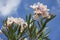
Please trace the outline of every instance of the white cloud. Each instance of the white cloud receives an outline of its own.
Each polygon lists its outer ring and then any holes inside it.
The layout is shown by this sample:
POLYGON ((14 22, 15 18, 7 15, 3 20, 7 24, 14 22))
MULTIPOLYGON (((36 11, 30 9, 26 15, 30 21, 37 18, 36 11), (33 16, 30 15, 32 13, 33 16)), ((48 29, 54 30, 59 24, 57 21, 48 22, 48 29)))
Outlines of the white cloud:
POLYGON ((21 0, 0 0, 0 14, 2 14, 4 16, 8 15, 17 10, 18 5, 20 4, 21 0))

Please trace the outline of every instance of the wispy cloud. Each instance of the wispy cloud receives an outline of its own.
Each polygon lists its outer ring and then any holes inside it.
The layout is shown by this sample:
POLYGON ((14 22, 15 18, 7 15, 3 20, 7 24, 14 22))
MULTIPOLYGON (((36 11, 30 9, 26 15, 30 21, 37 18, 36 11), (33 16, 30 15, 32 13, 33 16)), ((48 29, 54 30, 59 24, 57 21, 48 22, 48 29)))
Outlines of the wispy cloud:
POLYGON ((55 6, 51 7, 51 8, 50 12, 56 15, 60 15, 60 7, 56 7, 55 6))
POLYGON ((57 5, 56 6, 52 6, 51 8, 51 12, 52 12, 57 15, 60 15, 60 0, 56 0, 57 5))
POLYGON ((4 16, 8 15, 17 10, 18 5, 20 4, 21 0, 0 0, 0 14, 2 14, 4 16))
POLYGON ((60 0, 57 0, 57 3, 59 7, 60 5, 60 0))

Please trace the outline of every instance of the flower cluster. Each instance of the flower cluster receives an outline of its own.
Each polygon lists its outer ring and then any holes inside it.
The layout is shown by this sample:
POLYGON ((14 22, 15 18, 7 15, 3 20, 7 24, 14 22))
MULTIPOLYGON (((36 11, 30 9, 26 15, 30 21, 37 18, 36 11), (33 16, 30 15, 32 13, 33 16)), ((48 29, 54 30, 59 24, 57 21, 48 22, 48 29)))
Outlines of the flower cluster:
POLYGON ((0 29, 0 34, 2 34, 2 31, 0 29))
POLYGON ((49 9, 46 7, 48 6, 41 3, 37 2, 39 3, 36 3, 32 5, 29 6, 34 9, 34 16, 33 16, 35 20, 41 15, 42 17, 47 18, 49 19, 51 16, 49 13, 49 9))
POLYGON ((7 19, 7 24, 8 28, 12 23, 14 23, 21 26, 21 33, 24 29, 25 27, 26 29, 27 23, 21 18, 17 18, 11 17, 7 19))

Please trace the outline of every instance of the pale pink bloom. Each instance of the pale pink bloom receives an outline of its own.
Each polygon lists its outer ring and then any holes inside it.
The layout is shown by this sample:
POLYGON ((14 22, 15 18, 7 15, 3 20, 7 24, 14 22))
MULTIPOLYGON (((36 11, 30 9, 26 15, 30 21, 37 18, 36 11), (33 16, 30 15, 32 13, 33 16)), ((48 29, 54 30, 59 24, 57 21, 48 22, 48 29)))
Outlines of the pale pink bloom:
POLYGON ((51 17, 51 15, 50 15, 46 18, 50 19, 51 17))
POLYGON ((18 18, 18 22, 17 20, 18 24, 20 24, 24 23, 24 20, 21 18, 18 18))
POLYGON ((35 10, 34 13, 36 14, 40 14, 43 13, 39 10, 35 10))
POLYGON ((38 5, 34 4, 29 6, 34 9, 38 8, 38 5))
POLYGON ((26 37, 24 40, 28 40, 26 37))
POLYGON ((25 27, 27 25, 25 23, 21 23, 21 27, 25 27))
POLYGON ((0 29, 0 34, 2 34, 3 33, 0 29))
POLYGON ((25 27, 21 26, 20 31, 21 32, 23 32, 24 28, 25 27))
POLYGON ((42 12, 46 12, 50 10, 48 8, 47 10, 47 5, 43 5, 42 2, 39 7, 42 12))
POLYGON ((35 20, 38 19, 39 16, 42 15, 42 17, 49 18, 52 16, 48 14, 50 13, 48 12, 49 10, 47 7, 47 5, 43 5, 43 4, 39 2, 36 4, 34 4, 30 7, 34 9, 34 14, 36 15, 33 16, 35 20))
POLYGON ((36 20, 40 17, 36 14, 33 16, 34 20, 36 20))
POLYGON ((25 21, 21 18, 15 18, 14 23, 18 24, 19 25, 25 21))
POLYGON ((16 18, 10 17, 12 18, 8 18, 7 23, 8 25, 13 23, 13 22, 19 25, 25 21, 21 18, 16 18))
POLYGON ((25 22, 23 23, 21 23, 21 30, 20 28, 21 32, 23 32, 23 30, 27 27, 27 23, 25 22))
POLYGON ((49 19, 50 17, 51 19, 51 14, 50 16, 49 12, 46 12, 42 14, 42 16, 49 19))
POLYGON ((11 25, 14 21, 14 18, 12 17, 10 18, 8 18, 7 21, 7 25, 11 25))
POLYGON ((16 18, 10 17, 12 18, 8 18, 7 23, 8 26, 10 26, 13 22, 18 25, 21 25, 21 33, 24 29, 25 28, 27 27, 27 23, 21 18, 16 18))
POLYGON ((14 18, 14 23, 17 24, 18 24, 18 18, 14 18))
POLYGON ((26 25, 24 27, 26 28, 28 26, 27 22, 23 23, 26 25))

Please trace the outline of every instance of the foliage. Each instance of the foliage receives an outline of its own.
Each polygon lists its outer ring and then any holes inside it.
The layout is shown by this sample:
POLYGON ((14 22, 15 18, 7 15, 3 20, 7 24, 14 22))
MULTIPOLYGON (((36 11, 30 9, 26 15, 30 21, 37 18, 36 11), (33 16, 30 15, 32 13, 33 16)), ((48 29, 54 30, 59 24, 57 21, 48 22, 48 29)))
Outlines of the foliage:
POLYGON ((18 25, 14 23, 12 23, 12 26, 11 24, 9 28, 8 29, 7 25, 6 21, 7 23, 7 17, 6 20, 3 21, 3 26, 2 31, 4 34, 8 39, 9 40, 24 40, 26 38, 29 40, 51 40, 48 38, 49 30, 47 33, 47 31, 46 27, 47 29, 46 24, 55 17, 55 15, 51 15, 51 18, 49 19, 45 18, 41 18, 38 20, 36 20, 32 19, 32 15, 31 14, 27 16, 26 17, 26 21, 28 25, 23 31, 24 32, 20 32, 21 26, 18 25))

